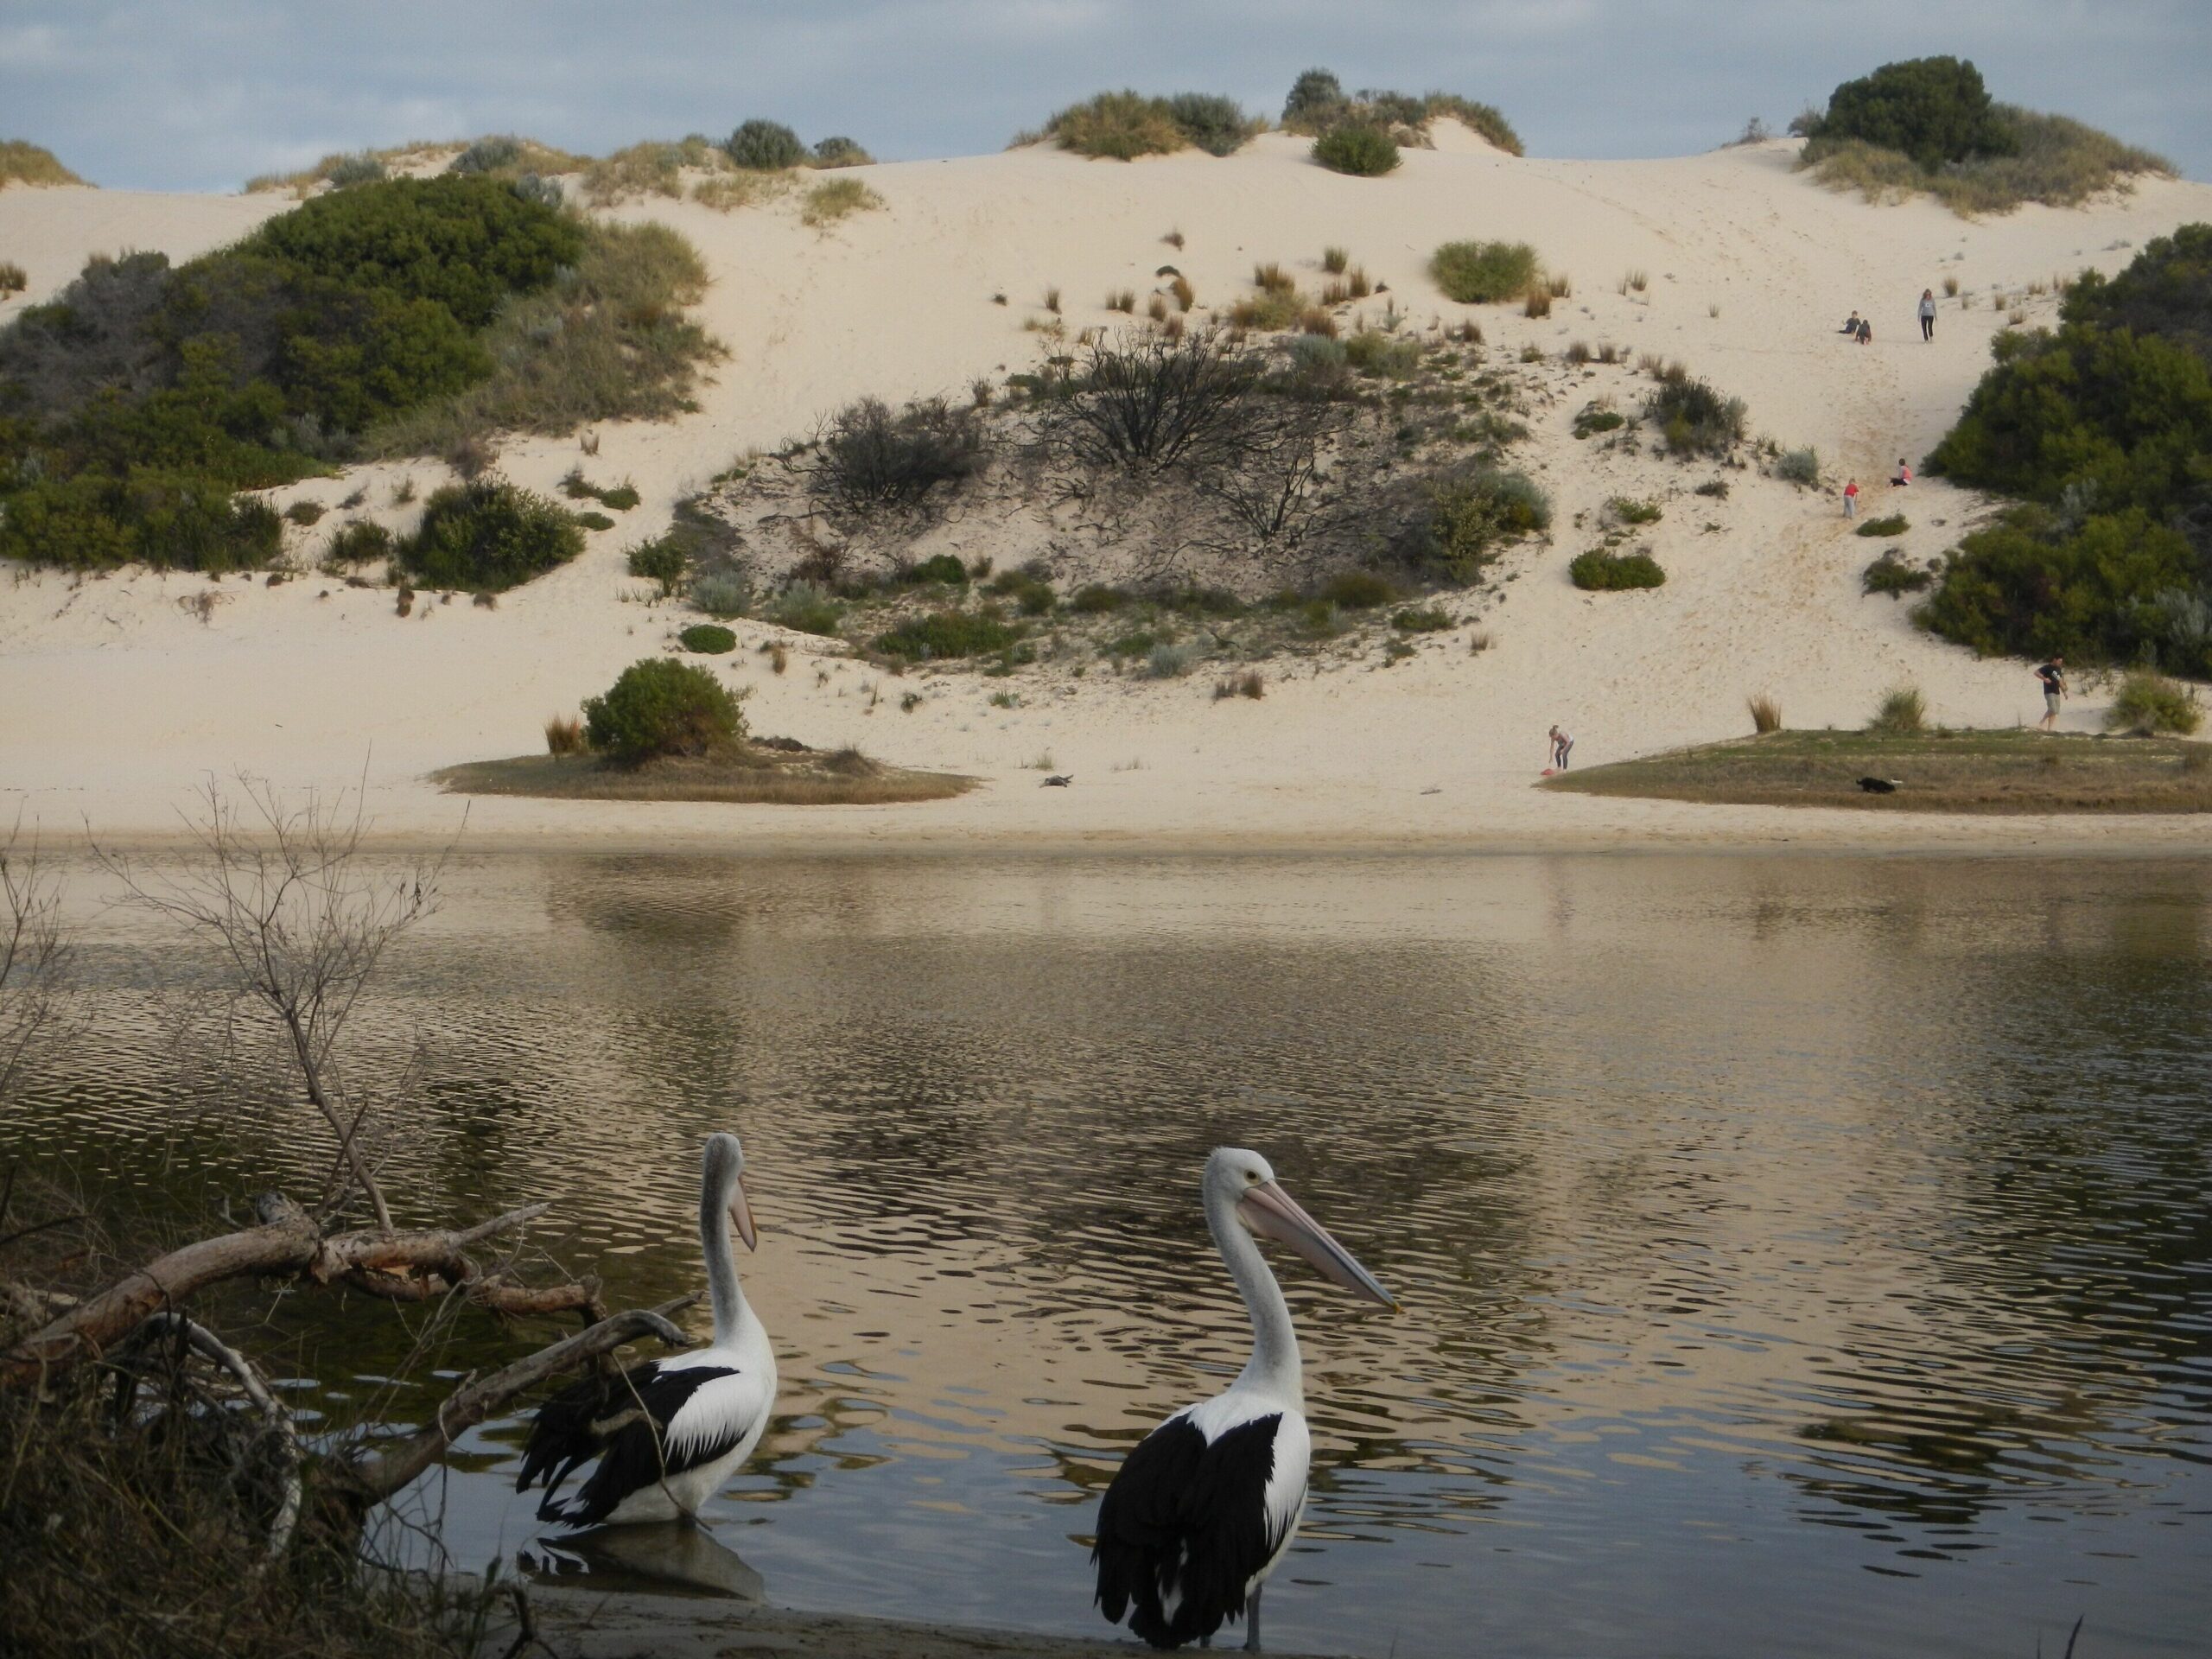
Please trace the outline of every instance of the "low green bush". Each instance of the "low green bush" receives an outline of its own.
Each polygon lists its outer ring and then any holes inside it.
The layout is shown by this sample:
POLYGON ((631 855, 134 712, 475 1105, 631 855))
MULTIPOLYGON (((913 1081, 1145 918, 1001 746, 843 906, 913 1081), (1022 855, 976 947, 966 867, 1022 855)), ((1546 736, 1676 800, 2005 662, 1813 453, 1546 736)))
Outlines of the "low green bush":
POLYGON ((2150 671, 2137 671, 2124 677, 2104 718, 2107 729, 2145 734, 2170 733, 2184 736, 2195 734, 2202 722, 2202 710, 2193 692, 2166 676, 2150 671))
POLYGON ((1393 628, 1403 632, 1423 632, 1446 630, 1454 626, 1452 617, 1439 606, 1402 609, 1391 618, 1393 628))
POLYGON ((1344 341, 1345 362, 1363 376, 1402 380, 1412 375, 1420 364, 1420 345, 1416 340, 1402 338, 1363 327, 1344 341))
POLYGON ((462 175, 492 174, 519 165, 523 156, 523 146, 518 139, 511 136, 491 136, 475 141, 452 159, 447 169, 449 173, 462 175))
POLYGON ((1621 524, 1641 525, 1658 522, 1663 515, 1659 504, 1617 496, 1609 499, 1606 508, 1621 524))
POLYGON ((1429 264, 1430 275, 1447 297, 1460 303, 1491 303, 1521 300, 1541 275, 1536 251, 1529 243, 1461 241, 1444 244, 1435 250, 1429 264))
POLYGON ((1343 572, 1330 579, 1317 590, 1317 596, 1347 610, 1368 610, 1386 603, 1395 596, 1395 590, 1389 581, 1373 571, 1354 570, 1343 572))
POLYGON ((395 542, 390 531, 383 525, 365 519, 352 521, 334 531, 327 545, 324 556, 326 562, 340 565, 359 564, 391 557, 395 542))
POLYGON ((1474 581, 1505 543, 1549 528, 1552 514, 1548 496, 1524 474, 1478 466, 1424 480, 1414 491, 1411 507, 1395 538, 1393 552, 1401 563, 1424 578, 1464 584, 1474 581))
POLYGON ((1866 594, 1885 594, 1897 600, 1905 594, 1926 590, 1934 582, 1934 573, 1925 567, 1905 561, 1891 549, 1869 563, 1862 573, 1862 591, 1866 594))
POLYGON ((1684 376, 1662 379, 1646 401, 1644 416, 1660 428, 1668 448, 1676 455, 1724 454, 1743 440, 1746 428, 1747 410, 1740 399, 1724 397, 1705 381, 1684 376))
POLYGON ((638 506, 642 498, 635 486, 626 484, 613 488, 601 490, 597 493, 597 498, 602 505, 619 512, 626 512, 638 506))
POLYGON ((958 556, 950 554, 939 554, 920 562, 906 572, 906 580, 917 584, 938 584, 965 588, 969 581, 969 572, 958 556))
POLYGON ((1907 686, 1891 690, 1885 696, 1865 728, 1869 733, 1888 735, 1911 735, 1927 729, 1925 699, 1918 689, 1907 686))
POLYGON ((810 165, 821 169, 832 169, 873 164, 874 157, 858 142, 848 137, 840 135, 825 137, 816 143, 810 165))
POLYGON ((1215 94, 1180 93, 1165 99, 1167 116, 1192 144, 1215 156, 1227 156, 1243 146, 1264 124, 1254 121, 1233 99, 1215 94))
POLYGON ((1193 141, 1177 119, 1169 100, 1125 90, 1102 92, 1088 100, 1056 112, 1046 124, 1045 133, 1064 149, 1090 157, 1130 161, 1141 156, 1173 153, 1193 141))
POLYGON ((671 597, 683 586, 688 568, 686 550, 681 538, 671 533, 632 546, 626 551, 626 566, 630 575, 658 583, 662 597, 671 597))
POLYGON ((1884 517, 1867 519, 1859 525, 1855 533, 1861 537, 1877 538, 1893 537, 1905 533, 1910 527, 1908 518, 1903 513, 1893 513, 1884 517))
POLYGON ((1804 487, 1818 487, 1822 474, 1817 450, 1810 445, 1784 452, 1775 460, 1774 469, 1776 477, 1804 487))
POLYGON ((588 699, 583 705, 588 743, 594 750, 621 763, 636 764, 663 756, 698 756, 744 739, 747 727, 738 699, 708 670, 664 658, 647 658, 626 669, 605 695, 588 699))
POLYGON ((594 511, 586 511, 573 515, 575 521, 585 530, 596 532, 613 528, 615 521, 610 516, 594 511))
POLYGON ((1570 578, 1576 588, 1596 592, 1656 588, 1664 584, 1665 572, 1652 556, 1641 552, 1619 554, 1598 547, 1576 556, 1569 565, 1570 578))
POLYGON ((582 533, 574 518, 551 500, 498 478, 488 477, 440 488, 429 497, 418 530, 397 543, 398 563, 423 587, 475 592, 500 592, 524 583, 572 559, 583 550, 582 533))
POLYGON ((752 118, 736 128, 722 147, 732 162, 741 169, 763 172, 779 171, 800 166, 810 159, 810 151, 789 126, 769 120, 752 118))
POLYGON ((737 643, 737 635, 727 626, 709 623, 693 625, 682 630, 678 636, 679 642, 686 652, 700 654, 726 654, 734 650, 737 643))
POLYGON ((1315 140, 1311 151, 1313 161, 1329 170, 1354 176, 1372 177, 1388 174, 1400 165, 1400 148, 1388 132, 1380 127, 1352 124, 1336 127, 1315 140))
POLYGON ((767 619, 782 627, 824 637, 836 637, 843 615, 843 607, 821 588, 803 581, 789 584, 766 611, 767 619))
POLYGON ((690 603, 700 611, 710 616, 723 618, 742 616, 751 610, 753 597, 751 584, 741 573, 716 572, 698 576, 690 582, 688 594, 690 603))
POLYGON ((1014 645, 1019 637, 1017 631, 1002 622, 971 612, 945 611, 907 618, 874 639, 873 648, 886 655, 911 659, 928 660, 965 658, 1001 651, 1014 645))
POLYGON ((321 505, 310 499, 300 499, 293 502, 284 509, 282 516, 289 523, 303 527, 310 527, 321 520, 326 511, 321 505))
POLYGON ((1109 585, 1093 583, 1079 588, 1070 601, 1070 608, 1079 614, 1096 614, 1119 609, 1128 602, 1128 596, 1122 589, 1109 585))
POLYGON ((1625 417, 1616 410, 1592 404, 1578 412, 1573 429, 1573 436, 1578 440, 1584 440, 1600 433, 1614 430, 1625 424, 1625 417))

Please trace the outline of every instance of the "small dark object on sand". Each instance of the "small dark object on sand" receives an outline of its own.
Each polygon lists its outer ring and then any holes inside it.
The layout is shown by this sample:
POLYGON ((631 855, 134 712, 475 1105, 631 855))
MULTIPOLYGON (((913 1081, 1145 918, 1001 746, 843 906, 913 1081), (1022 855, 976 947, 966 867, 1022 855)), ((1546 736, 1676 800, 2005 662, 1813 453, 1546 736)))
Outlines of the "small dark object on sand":
POLYGON ((1069 787, 1072 781, 1072 774, 1054 774, 1045 778, 1039 787, 1069 787))
POLYGON ((1867 776, 1857 780, 1859 788, 1863 791, 1872 794, 1888 794, 1895 792, 1899 786, 1898 781, 1867 776))

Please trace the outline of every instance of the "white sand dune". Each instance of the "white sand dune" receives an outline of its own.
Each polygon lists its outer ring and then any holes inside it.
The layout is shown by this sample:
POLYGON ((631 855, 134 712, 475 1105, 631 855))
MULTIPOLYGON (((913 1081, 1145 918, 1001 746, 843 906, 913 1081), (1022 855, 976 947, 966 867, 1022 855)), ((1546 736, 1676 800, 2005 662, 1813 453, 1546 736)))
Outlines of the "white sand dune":
MULTIPOLYGON (((1762 811, 1554 797, 1530 790, 1553 721, 1575 732, 1580 765, 1743 731, 1748 693, 1774 694, 1791 726, 1856 725, 1892 684, 1918 684, 1941 721, 2000 726, 2041 713, 2025 664, 1974 658, 1914 632, 1901 605, 1859 596, 1857 576, 1877 545, 1851 534, 1833 497, 1745 475, 1725 503, 1688 493, 1713 471, 1647 456, 1599 462, 1567 429, 1591 396, 1641 397, 1628 368, 1568 369, 1556 354, 1577 338, 1676 358, 1749 404, 1753 429, 1859 477, 1878 512, 1897 457, 1920 458, 1955 417, 2006 318, 1987 299, 2088 265, 2113 271, 2149 238, 2212 213, 2212 187, 2158 180, 2115 201, 1969 223, 1929 202, 1875 207, 1793 176, 1787 142, 1656 162, 1522 161, 1453 135, 1384 180, 1344 179, 1311 165, 1301 142, 1271 135, 1238 156, 1093 163, 1045 149, 861 170, 889 206, 817 234, 785 205, 728 213, 658 200, 617 211, 672 222, 702 249, 715 273, 704 318, 731 350, 696 413, 671 423, 607 427, 592 477, 634 480, 645 501, 578 562, 486 609, 430 603, 401 620, 389 594, 311 576, 276 588, 233 578, 205 622, 178 603, 210 588, 194 576, 10 575, 0 588, 0 816, 120 837, 162 832, 200 777, 247 770, 288 787, 366 780, 379 829, 404 837, 449 830, 462 806, 422 780, 435 766, 532 749, 543 724, 664 644, 676 613, 645 603, 619 552, 750 446, 772 446, 850 397, 950 391, 1032 365, 1040 347, 1021 323, 1058 285, 1071 327, 1117 321, 1103 299, 1173 262, 1209 305, 1246 293, 1254 262, 1277 259, 1313 284, 1324 245, 1346 246, 1414 326, 1461 317, 1424 275, 1433 246, 1458 237, 1529 239, 1575 287, 1543 321, 1502 307, 1472 308, 1498 358, 1533 342, 1550 353, 1516 456, 1554 495, 1553 540, 1517 554, 1479 656, 1457 632, 1399 666, 1279 664, 1264 701, 1212 701, 1211 677, 1160 683, 1028 671, 1020 709, 995 709, 972 673, 911 673, 895 685, 925 694, 912 714, 867 695, 877 671, 760 624, 742 624, 733 681, 752 683, 754 728, 983 776, 988 786, 953 802, 896 808, 782 809, 476 801, 469 840, 752 846, 1598 846, 1719 843, 2202 846, 2188 820, 1998 821, 1762 811), (1585 595, 1567 582, 1567 562, 1596 537, 1573 522, 1623 491, 1666 504, 1650 541, 1670 579, 1654 593, 1585 595), (1955 275, 1974 308, 1945 301, 1933 345, 1919 340, 1915 302, 1955 275), (1854 308, 1874 319, 1873 345, 1846 346, 1836 329, 1854 308), (753 647, 772 634, 792 647, 791 671, 773 676, 753 647), (1029 764, 1046 752, 1077 786, 1042 791, 1029 764), (1643 295, 1615 291, 1629 269, 1649 273, 1643 295)), ((90 253, 147 246, 187 256, 242 233, 282 199, 151 196, 74 189, 0 192, 0 252, 29 270, 34 301, 61 286, 90 253)), ((1907 553, 1933 556, 1986 503, 1936 483, 1912 486, 1907 553)), ((364 484, 381 513, 403 474, 428 492, 443 469, 425 462, 367 467, 282 493, 333 504, 364 484)), ((514 442, 502 464, 520 482, 548 489, 580 456, 565 440, 514 442)), ((2096 724, 2094 692, 2070 707, 2069 728, 2096 724)), ((2053 319, 2050 293, 2022 301, 2032 323, 2053 319)))

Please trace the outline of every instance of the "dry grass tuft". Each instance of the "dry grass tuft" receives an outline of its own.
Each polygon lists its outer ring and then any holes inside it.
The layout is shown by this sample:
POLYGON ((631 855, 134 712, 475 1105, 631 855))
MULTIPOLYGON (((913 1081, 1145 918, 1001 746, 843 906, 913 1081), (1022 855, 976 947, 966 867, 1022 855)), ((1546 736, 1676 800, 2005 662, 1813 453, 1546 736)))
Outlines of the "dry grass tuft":
POLYGON ((791 194, 798 187, 792 175, 740 169, 717 175, 699 180, 691 188, 691 200, 714 211, 724 213, 773 202, 791 194))
POLYGON ((1755 733, 1766 734, 1781 730, 1782 718, 1778 702, 1771 695, 1759 694, 1747 699, 1747 706, 1754 722, 1755 733))
POLYGON ((20 139, 0 141, 0 190, 15 184, 39 187, 83 185, 86 181, 60 162, 50 150, 20 139))
POLYGON ((556 756, 579 754, 586 751, 586 742, 582 721, 575 716, 556 716, 547 719, 543 728, 548 753, 556 756))
POLYGON ((801 221, 810 228, 823 229, 855 213, 882 209, 887 205, 880 195, 858 179, 841 178, 821 182, 806 191, 802 205, 801 221))
POLYGON ((1548 318, 1551 312, 1553 296, 1548 288, 1542 285, 1532 285, 1527 292, 1524 303, 1524 315, 1532 319, 1548 318))

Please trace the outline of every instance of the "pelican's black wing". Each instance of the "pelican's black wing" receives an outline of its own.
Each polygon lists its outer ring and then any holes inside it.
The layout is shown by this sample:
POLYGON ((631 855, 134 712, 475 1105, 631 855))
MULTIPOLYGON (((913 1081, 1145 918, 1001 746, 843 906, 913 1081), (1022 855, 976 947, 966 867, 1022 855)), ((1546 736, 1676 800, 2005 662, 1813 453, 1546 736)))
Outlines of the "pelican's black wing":
POLYGON ((1168 1420, 1130 1452, 1102 1500, 1092 1560, 1097 1568, 1096 1604, 1116 1625, 1133 1606, 1130 1630, 1155 1648, 1171 1648, 1214 1635, 1225 1620, 1243 1618, 1249 1581, 1267 1566, 1283 1540, 1268 1515, 1267 1490, 1274 1471, 1280 1413, 1236 1424, 1210 1442, 1185 1414, 1168 1420))
POLYGON ((539 1518, 579 1527, 598 1525, 630 1494, 723 1455, 741 1439, 746 1425, 732 1424, 728 1433, 690 1438, 679 1453, 668 1450, 668 1427, 696 1391, 706 1385, 738 1374, 731 1366, 700 1365, 670 1368, 649 1361, 614 1376, 588 1378, 550 1399, 537 1413, 515 1486, 521 1492, 542 1478, 547 1491, 538 1510, 539 1518), (559 1489, 575 1468, 597 1455, 600 1465, 572 1499, 559 1500, 559 1489))

